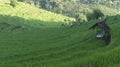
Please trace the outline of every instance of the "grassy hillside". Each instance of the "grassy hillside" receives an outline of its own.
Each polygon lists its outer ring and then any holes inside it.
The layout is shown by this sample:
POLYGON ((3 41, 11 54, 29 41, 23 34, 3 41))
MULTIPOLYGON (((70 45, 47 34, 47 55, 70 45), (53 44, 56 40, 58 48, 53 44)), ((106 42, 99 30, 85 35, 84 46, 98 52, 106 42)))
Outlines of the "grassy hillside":
MULTIPOLYGON (((79 11, 78 9, 79 13, 85 13, 92 12, 94 8, 95 9, 99 9, 106 15, 110 15, 108 16, 113 15, 114 15, 118 14, 117 10, 110 8, 107 7, 103 5, 98 4, 100 5, 96 4, 80 4, 79 7, 79 11)), ((74 9, 74 8, 73 7, 73 9, 74 9)))
POLYGON ((103 41, 101 40, 97 40, 95 37, 95 31, 89 30, 88 29, 95 21, 93 21, 89 23, 85 23, 82 25, 78 27, 74 27, 70 28, 68 27, 64 28, 40 29, 33 28, 29 30, 16 30, 11 32, 3 31, 5 32, 0 32, 0 54, 0 66, 3 67, 119 67, 120 61, 120 54, 119 49, 120 51, 119 40, 119 35, 120 31, 119 27, 120 21, 120 17, 119 15, 117 16, 108 17, 107 22, 110 26, 111 27, 112 39, 111 43, 109 45, 105 45, 103 41))
POLYGON ((119 49, 120 51, 119 41, 119 37, 118 37, 120 32, 119 31, 120 17, 119 15, 117 16, 109 17, 107 21, 107 22, 110 26, 111 27, 112 39, 111 43, 109 45, 105 45, 103 41, 101 40, 96 40, 95 36, 94 38, 95 34, 96 33, 91 30, 88 31, 88 28, 94 23, 85 23, 79 27, 67 28, 62 28, 44 29, 37 29, 33 28, 30 30, 18 30, 11 32, 1 32, 0 43, 0 54, 1 52, 0 61, 0 66, 3 67, 89 67, 118 67, 118 66, 120 62, 120 54, 119 49))
POLYGON ((117 10, 103 6, 104 5, 92 5, 91 8, 94 8, 92 7, 100 9, 105 15, 109 15, 110 16, 118 14, 120 14, 118 11, 117 13, 117 10))
POLYGON ((68 19, 72 21, 75 19, 71 18, 70 18, 66 16, 64 16, 60 14, 53 13, 48 11, 36 8, 35 7, 28 4, 23 4, 25 3, 18 2, 18 4, 14 9, 11 5, 10 7, 9 1, 6 2, 2 1, 4 2, 0 2, 0 12, 1 18, 0 16, 1 22, 6 22, 10 24, 12 23, 15 24, 30 25, 32 27, 40 27, 47 26, 51 26, 55 27, 54 26, 58 27, 58 24, 60 27, 60 23, 61 25, 64 21, 64 19, 68 19), (59 23, 54 23, 55 22, 61 22, 59 23), (50 24, 52 25, 47 25, 46 24, 50 24), (47 22, 52 22, 50 23, 49 23, 47 22), (52 24, 51 23, 53 23, 54 24, 52 24))
MULTIPOLYGON (((64 18, 68 18, 68 17, 63 16, 59 15, 39 9, 33 7, 22 3, 19 3, 19 5, 13 9, 9 4, 6 4, 0 3, 0 52, 0 67, 119 67, 120 65, 120 48, 119 41, 120 25, 120 15, 112 16, 108 17, 107 22, 111 29, 112 39, 110 44, 109 45, 105 45, 104 41, 96 39, 94 34, 96 34, 94 30, 88 30, 88 28, 94 24, 96 22, 98 22, 98 20, 94 20, 87 23, 87 22, 79 26, 69 27, 61 27, 59 22, 62 22, 64 18), (25 6, 30 6, 22 9, 21 4, 25 6), (36 15, 37 11, 38 13, 38 18, 36 15), (59 18, 59 19, 55 16, 58 16, 62 18, 59 18), (48 17, 50 17, 56 21, 52 20, 48 17), (26 11, 28 12, 24 13, 22 13, 26 11), (42 12, 42 14, 40 13, 38 12, 42 12), (34 10, 33 12, 31 11, 34 10), (59 23, 54 23, 57 22, 59 23)), ((70 18, 68 19, 73 20, 75 20, 70 18)))
MULTIPOLYGON (((41 8, 54 12, 66 15, 71 17, 75 17, 77 13, 78 14, 82 14, 80 13, 85 14, 92 11, 97 8, 98 9, 99 9, 106 15, 113 15, 118 14, 119 10, 119 1, 114 2, 116 1, 114 0, 115 1, 101 0, 96 0, 98 1, 94 0, 35 0, 32 2, 36 3, 40 3, 39 6, 41 8), (113 3, 110 3, 111 2, 113 3)), ((33 4, 37 6, 39 5, 37 4, 33 4)))

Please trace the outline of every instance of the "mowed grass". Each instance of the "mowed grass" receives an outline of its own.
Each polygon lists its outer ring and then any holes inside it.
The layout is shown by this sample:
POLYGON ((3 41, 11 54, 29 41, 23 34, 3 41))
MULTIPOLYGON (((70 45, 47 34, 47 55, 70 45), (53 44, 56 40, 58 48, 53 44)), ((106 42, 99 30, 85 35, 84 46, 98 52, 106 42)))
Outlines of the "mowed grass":
POLYGON ((72 28, 68 27, 49 28, 38 28, 32 27, 31 29, 27 30, 21 30, 6 31, 10 29, 8 29, 5 31, 0 32, 0 56, 0 66, 3 67, 119 67, 120 59, 120 54, 119 49, 120 51, 119 40, 119 35, 120 31, 119 26, 120 22, 119 21, 120 16, 118 15, 116 16, 108 17, 107 22, 110 25, 111 29, 112 39, 110 44, 105 46, 104 41, 96 39, 95 36, 95 31, 91 30, 88 30, 88 28, 96 21, 92 21, 88 23, 83 23, 82 25, 73 27, 72 28))

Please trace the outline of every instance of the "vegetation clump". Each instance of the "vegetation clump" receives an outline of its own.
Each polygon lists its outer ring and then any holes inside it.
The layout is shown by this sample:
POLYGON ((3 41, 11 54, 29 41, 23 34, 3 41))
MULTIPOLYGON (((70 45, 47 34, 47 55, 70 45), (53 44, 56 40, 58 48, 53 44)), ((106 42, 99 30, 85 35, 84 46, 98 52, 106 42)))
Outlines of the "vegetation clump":
POLYGON ((20 2, 25 2, 25 0, 16 0, 20 2))
POLYGON ((94 9, 92 13, 87 13, 87 19, 88 21, 101 18, 105 16, 104 15, 99 9, 94 9))
POLYGON ((17 0, 10 0, 10 5, 14 8, 17 4, 17 0))

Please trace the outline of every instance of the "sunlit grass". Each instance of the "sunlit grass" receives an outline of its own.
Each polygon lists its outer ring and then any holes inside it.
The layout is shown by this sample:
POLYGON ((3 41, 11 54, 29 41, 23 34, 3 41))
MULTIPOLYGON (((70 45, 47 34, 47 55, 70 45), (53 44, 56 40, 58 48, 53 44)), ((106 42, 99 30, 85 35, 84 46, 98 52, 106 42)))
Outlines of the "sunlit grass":
POLYGON ((11 8, 13 7, 8 4, 10 3, 4 4, 5 3, 0 3, 0 14, 13 16, 17 16, 25 19, 34 19, 43 21, 48 22, 64 22, 64 19, 70 19, 71 21, 75 20, 73 18, 69 18, 69 17, 54 13, 47 11, 37 8, 36 8, 33 6, 31 6, 27 4, 22 3, 18 3, 18 4, 15 8, 11 8))

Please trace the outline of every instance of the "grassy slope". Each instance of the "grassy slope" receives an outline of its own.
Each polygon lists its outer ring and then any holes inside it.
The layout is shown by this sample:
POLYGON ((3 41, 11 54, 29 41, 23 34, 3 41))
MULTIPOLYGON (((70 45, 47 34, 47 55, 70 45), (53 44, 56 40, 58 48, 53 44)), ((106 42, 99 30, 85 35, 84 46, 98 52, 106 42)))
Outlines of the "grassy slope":
POLYGON ((0 62, 2 67, 44 67, 89 67, 87 66, 92 67, 118 67, 120 62, 120 54, 119 49, 120 51, 119 40, 119 36, 120 30, 118 25, 120 24, 120 16, 112 16, 114 17, 109 17, 109 19, 107 21, 111 28, 112 38, 112 40, 110 44, 106 46, 102 40, 96 40, 96 38, 94 36, 95 32, 91 31, 88 31, 88 26, 89 28, 92 24, 90 23, 86 24, 86 23, 79 27, 67 28, 63 28, 45 29, 36 29, 32 28, 31 30, 18 30, 11 32, 1 32, 0 35, 2 35, 0 38, 0 54, 1 52, 0 59, 1 59, 0 62), (49 32, 49 36, 48 34, 49 32))
POLYGON ((64 22, 64 19, 68 19, 72 21, 73 20, 74 20, 73 18, 69 18, 69 17, 54 13, 44 10, 33 7, 35 6, 30 6, 30 5, 19 2, 17 6, 14 8, 11 6, 10 6, 8 1, 7 1, 8 3, 7 3, 3 1, 4 2, 0 2, 0 12, 1 18, 0 16, 1 22, 6 22, 10 24, 12 23, 13 24, 19 24, 26 25, 24 24, 29 25, 34 27, 38 26, 36 27, 41 27, 42 25, 46 26, 44 25, 49 26, 53 26, 57 25, 56 27, 62 23, 53 23, 56 22, 64 22), (43 23, 45 22, 52 22, 53 24, 53 25, 50 23, 43 23), (10 17, 14 18, 14 22, 13 19, 12 21, 10 17), (3 19, 8 19, 6 20, 1 20, 3 19), (46 25, 46 24, 50 24, 51 25, 46 25), (20 20, 17 18, 21 18, 20 20), (25 22, 28 21, 30 22, 25 22), (22 21, 23 20, 25 21, 22 21))
POLYGON ((84 4, 80 4, 79 10, 80 9, 79 11, 82 13, 88 12, 92 12, 92 10, 98 8, 96 9, 100 9, 105 15, 114 15, 118 14, 117 10, 109 8, 105 6, 96 4, 89 4, 91 5, 84 4))
MULTIPOLYGON (((88 23, 84 23, 84 24, 78 27, 69 28, 69 27, 59 28, 55 28, 49 29, 51 28, 43 29, 35 28, 37 24, 39 28, 39 23, 33 24, 30 25, 35 26, 29 30, 16 30, 11 32, 7 31, 0 32, 0 56, 0 67, 118 67, 120 63, 120 54, 119 49, 120 51, 119 40, 119 35, 120 31, 119 27, 120 23, 120 16, 112 16, 114 17, 109 17, 107 21, 111 28, 112 36, 112 41, 109 45, 105 46, 103 41, 102 40, 98 40, 94 37, 95 31, 89 31, 88 28, 93 24, 92 22, 88 23)), ((20 17, 12 16, 15 14, 11 14, 8 12, 11 16, 6 15, 0 15, 1 19, 0 20, 10 24, 12 25, 16 23, 17 25, 19 19, 19 23, 26 22, 26 23, 31 22, 44 22, 41 20, 29 20, 25 17, 26 18, 19 18, 22 16, 18 14, 16 15, 20 17), (14 19, 17 18, 17 20, 14 19)), ((29 25, 27 24, 23 24, 24 26, 29 25)), ((3 13, 5 14, 7 12, 3 13)))
POLYGON ((106 15, 114 15, 119 14, 117 11, 117 10, 103 6, 104 5, 93 5, 92 7, 98 8, 106 15))

